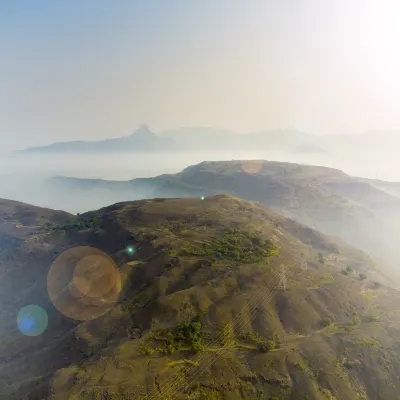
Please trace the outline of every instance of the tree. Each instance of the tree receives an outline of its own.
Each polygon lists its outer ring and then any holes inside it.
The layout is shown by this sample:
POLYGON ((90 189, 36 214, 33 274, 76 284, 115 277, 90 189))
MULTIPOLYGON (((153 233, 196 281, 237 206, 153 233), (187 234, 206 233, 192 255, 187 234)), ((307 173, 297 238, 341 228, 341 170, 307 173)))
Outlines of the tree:
POLYGON ((257 349, 259 352, 266 353, 275 349, 276 345, 276 344, 274 340, 269 340, 265 341, 257 343, 257 349))
POLYGON ((354 271, 351 267, 347 267, 346 270, 348 274, 352 274, 354 271))

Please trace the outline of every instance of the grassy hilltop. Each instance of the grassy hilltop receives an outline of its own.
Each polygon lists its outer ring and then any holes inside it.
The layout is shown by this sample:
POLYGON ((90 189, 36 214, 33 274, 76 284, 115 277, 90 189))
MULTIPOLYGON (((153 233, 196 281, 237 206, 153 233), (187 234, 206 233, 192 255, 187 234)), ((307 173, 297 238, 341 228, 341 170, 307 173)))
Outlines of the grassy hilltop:
POLYGON ((343 243, 265 209, 259 204, 224 195, 206 198, 158 199, 121 203, 76 217, 67 214, 6 201, 1 203, 0 216, 1 247, 0 258, 2 278, 0 285, 3 306, 0 313, 0 364, 1 399, 271 399, 396 399, 399 392, 400 353, 398 345, 400 318, 398 311, 399 294, 387 286, 377 270, 376 263, 366 254, 343 243), (46 278, 49 265, 62 251, 75 246, 93 246, 108 253, 119 267, 123 284, 120 298, 109 313, 97 319, 80 323, 69 320, 54 309, 47 296, 46 278), (49 314, 49 326, 44 334, 35 338, 23 336, 15 329, 15 314, 23 304, 40 304, 49 314), (126 246, 134 246, 135 252, 126 252, 126 246))
MULTIPOLYGON (((165 198, 210 196, 220 194, 227 194, 251 201, 258 201, 272 211, 293 219, 326 234, 339 237, 348 243, 369 253, 384 259, 396 267, 400 254, 397 238, 400 233, 400 199, 394 193, 395 184, 389 185, 391 189, 382 184, 350 176, 339 170, 331 168, 261 160, 234 160, 228 161, 203 162, 186 168, 178 174, 167 174, 152 178, 135 179, 130 181, 107 181, 91 179, 63 178, 53 178, 47 182, 47 190, 58 199, 59 204, 65 204, 63 199, 68 198, 68 204, 78 203, 84 210, 124 200, 134 200, 160 197, 165 198)), ((396 272, 400 277, 400 269, 396 272)))

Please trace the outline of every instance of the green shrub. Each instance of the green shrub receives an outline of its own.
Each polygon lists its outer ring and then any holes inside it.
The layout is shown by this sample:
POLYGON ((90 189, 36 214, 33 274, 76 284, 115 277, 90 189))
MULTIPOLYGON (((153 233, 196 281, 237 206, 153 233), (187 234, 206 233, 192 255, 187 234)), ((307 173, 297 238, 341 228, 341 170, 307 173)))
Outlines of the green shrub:
POLYGON ((61 224, 48 225, 44 227, 45 230, 56 231, 80 230, 95 228, 99 227, 101 222, 99 217, 96 216, 89 219, 85 219, 81 218, 78 214, 78 217, 72 222, 68 224, 60 225, 61 224))
POLYGON ((317 259, 322 265, 325 261, 325 259, 323 255, 321 254, 323 253, 318 252, 317 257, 317 259))
POLYGON ((166 352, 170 354, 181 349, 184 344, 189 345, 194 352, 199 352, 204 350, 204 346, 202 342, 201 323, 198 321, 194 321, 194 322, 182 324, 173 332, 170 330, 167 331, 164 341, 164 347, 166 352))
POLYGON ((375 338, 357 338, 353 340, 353 343, 359 346, 374 347, 378 346, 379 344, 378 340, 375 338))
POLYGON ((256 346, 258 351, 264 353, 266 353, 275 349, 276 348, 276 344, 275 341, 271 340, 267 340, 264 342, 258 342, 256 346))
POLYGON ((152 348, 146 341, 142 341, 139 349, 142 354, 148 355, 152 355, 154 353, 155 349, 152 348))
POLYGON ((202 342, 196 342, 192 344, 192 350, 196 353, 204 351, 204 344, 203 346, 202 342))
POLYGON ((222 259, 240 263, 253 263, 261 261, 269 257, 276 256, 279 252, 277 247, 269 240, 265 240, 259 237, 257 234, 238 230, 234 230, 224 234, 222 238, 217 239, 210 243, 203 243, 202 245, 196 246, 187 245, 181 248, 180 255, 210 257, 213 259, 222 259))

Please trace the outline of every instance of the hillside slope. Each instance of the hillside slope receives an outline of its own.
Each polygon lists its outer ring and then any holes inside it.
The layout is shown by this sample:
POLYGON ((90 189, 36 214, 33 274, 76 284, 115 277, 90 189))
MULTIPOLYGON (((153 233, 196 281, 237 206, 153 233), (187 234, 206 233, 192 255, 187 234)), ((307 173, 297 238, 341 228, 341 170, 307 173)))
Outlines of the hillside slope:
POLYGON ((376 179, 365 179, 364 177, 363 181, 367 182, 381 190, 386 192, 394 196, 399 197, 400 197, 400 183, 398 182, 389 182, 376 179))
POLYGON ((281 217, 254 203, 222 195, 203 199, 158 199, 121 203, 76 217, 55 213, 52 222, 48 211, 21 204, 1 203, 0 211, 8 224, 21 225, 20 214, 33 209, 37 218, 24 224, 34 223, 37 228, 19 238, 9 231, 9 237, 19 241, 13 244, 0 242, 0 263, 1 267, 0 294, 2 302, 0 313, 0 399, 7 399, 197 399, 395 399, 400 389, 398 376, 400 371, 398 293, 385 285, 370 257, 338 240, 327 237, 292 220, 281 217), (102 250, 117 264, 122 283, 119 299, 106 315, 75 322, 63 315, 80 316, 90 291, 110 290, 111 278, 78 282, 62 271, 72 265, 74 272, 82 266, 82 257, 99 255, 102 250), (49 323, 43 334, 34 337, 22 335, 15 327, 16 313, 27 304, 37 304, 47 312, 49 323), (48 300, 65 284, 71 290, 71 281, 76 287, 66 304, 48 300), (62 272, 53 280, 54 271, 62 272))
POLYGON ((400 254, 396 239, 400 233, 400 199, 361 179, 352 177, 338 170, 330 168, 279 162, 270 162, 269 161, 239 161, 205 162, 187 168, 175 175, 162 175, 154 178, 138 179, 126 182, 116 182, 93 180, 82 180, 71 178, 57 178, 46 182, 53 196, 77 198, 87 205, 93 200, 107 202, 109 197, 111 201, 133 200, 142 198, 169 197, 206 196, 225 193, 252 201, 258 201, 272 210, 294 219, 327 234, 337 236, 360 248, 396 264, 400 254))

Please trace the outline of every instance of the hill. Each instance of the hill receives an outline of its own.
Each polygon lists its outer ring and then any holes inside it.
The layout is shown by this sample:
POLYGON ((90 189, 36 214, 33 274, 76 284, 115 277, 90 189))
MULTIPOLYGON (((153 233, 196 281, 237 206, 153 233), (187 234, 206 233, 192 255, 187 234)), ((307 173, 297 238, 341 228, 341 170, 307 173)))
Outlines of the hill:
POLYGON ((271 152, 279 152, 287 157, 296 154, 308 154, 309 156, 327 153, 331 155, 339 155, 349 161, 356 159, 365 162, 364 158, 368 156, 382 160, 386 160, 388 155, 393 157, 393 149, 399 146, 398 132, 382 131, 365 132, 359 135, 317 135, 299 131, 295 129, 286 129, 266 130, 241 134, 233 131, 218 128, 189 126, 153 133, 147 125, 142 125, 130 135, 122 137, 97 141, 75 141, 54 143, 46 146, 32 147, 22 151, 22 153, 41 153, 45 154, 70 153, 90 153, 141 152, 177 151, 188 152, 227 153, 246 152, 250 153, 267 154, 271 152), (358 155, 363 155, 363 157, 356 156, 353 151, 356 147, 358 155))
MULTIPOLYGON (((185 399, 350 399, 369 398, 395 399, 400 388, 398 373, 400 367, 398 293, 386 286, 370 257, 344 243, 269 211, 258 204, 221 195, 209 198, 157 199, 121 203, 75 217, 18 203, 0 202, 2 223, 14 224, 16 230, 7 232, 14 244, 1 242, 0 261, 1 268, 0 293, 2 304, 0 312, 0 399, 185 399), (20 326, 25 335, 17 331, 15 321, 19 309, 28 304, 39 305, 48 315, 48 325, 42 334, 31 336, 35 324, 20 326), (27 228, 37 228, 20 236, 14 235, 22 221, 27 228), (111 262, 116 264, 119 276, 105 273, 111 262), (90 268, 92 280, 87 281, 82 274, 84 267, 90 268), (109 294, 116 286, 119 296, 110 300, 109 294), (27 212, 34 219, 23 220, 27 212)), ((34 314, 36 325, 43 320, 34 314)))
POLYGON ((391 195, 398 197, 400 197, 400 183, 398 182, 392 182, 384 181, 376 179, 363 179, 363 181, 367 182, 379 189, 391 195))
POLYGON ((400 223, 400 199, 365 180, 349 176, 341 171, 330 168, 261 160, 257 161, 238 161, 204 162, 187 168, 175 175, 162 175, 154 178, 138 179, 126 182, 117 182, 94 180, 82 180, 71 178, 53 179, 47 182, 49 190, 62 201, 63 197, 68 196, 69 201, 77 198, 82 204, 88 204, 95 199, 105 204, 112 201, 159 197, 200 197, 224 193, 253 201, 258 201, 272 210, 327 234, 337 236, 353 245, 396 264, 400 254, 397 244, 400 223), (113 198, 109 201, 110 192, 113 198))
POLYGON ((231 131, 208 127, 184 127, 165 131, 158 134, 151 131, 147 125, 142 125, 131 135, 123 137, 98 141, 75 141, 56 143, 47 146, 33 147, 21 151, 27 153, 83 153, 100 153, 149 151, 154 152, 167 150, 196 152, 200 151, 215 152, 248 151, 256 151, 272 149, 288 150, 297 145, 307 145, 318 139, 312 135, 294 130, 279 130, 256 132, 245 134, 241 134, 231 131))
POLYGON ((22 151, 28 153, 97 153, 130 152, 147 152, 172 151, 177 150, 178 146, 173 140, 158 135, 152 132, 146 125, 142 125, 134 132, 128 136, 98 141, 82 141, 60 142, 45 146, 28 148, 22 151))

